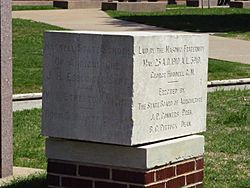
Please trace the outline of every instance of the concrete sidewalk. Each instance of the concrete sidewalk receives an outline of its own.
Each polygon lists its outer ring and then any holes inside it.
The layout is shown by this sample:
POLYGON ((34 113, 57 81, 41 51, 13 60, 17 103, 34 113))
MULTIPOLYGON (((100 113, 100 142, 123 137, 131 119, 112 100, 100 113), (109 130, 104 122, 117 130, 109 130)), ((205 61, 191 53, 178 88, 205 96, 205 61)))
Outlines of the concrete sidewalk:
MULTIPOLYGON (((114 19, 110 17, 104 12, 98 9, 73 9, 69 10, 51 10, 29 11, 13 11, 13 18, 19 18, 32 20, 58 26, 69 29, 76 30, 88 30, 111 31, 146 31, 169 32, 177 32, 175 31, 166 29, 147 25, 130 22, 114 19)), ((212 58, 243 63, 250 64, 250 41, 246 41, 226 38, 213 36, 210 36, 209 58, 212 58)))
POLYGON ((78 30, 86 30, 97 31, 95 30, 104 31, 137 31, 160 30, 164 30, 159 28, 136 23, 130 22, 114 19, 110 17, 104 12, 98 9, 71 9, 67 10, 50 10, 28 11, 13 11, 12 14, 13 18, 19 18, 32 20, 62 27, 67 29, 78 30))
POLYGON ((36 100, 28 100, 18 101, 14 101, 12 107, 13 105, 13 109, 14 113, 16 111, 28 110, 36 108, 42 108, 42 99, 38 99, 36 100))
POLYGON ((238 62, 246 64, 250 64, 250 41, 240 40, 226 38, 224 37, 210 36, 210 41, 209 39, 210 44, 209 49, 209 57, 211 58, 218 59, 235 62, 238 62))

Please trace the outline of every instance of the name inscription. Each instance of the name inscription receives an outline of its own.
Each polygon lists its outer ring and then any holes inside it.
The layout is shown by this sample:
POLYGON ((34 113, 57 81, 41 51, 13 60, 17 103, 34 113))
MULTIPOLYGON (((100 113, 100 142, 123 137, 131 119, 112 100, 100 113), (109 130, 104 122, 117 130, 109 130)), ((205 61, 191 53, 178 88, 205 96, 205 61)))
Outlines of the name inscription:
POLYGON ((183 44, 183 45, 174 46, 168 45, 161 47, 151 47, 139 46, 136 50, 138 57, 136 60, 141 62, 138 71, 144 71, 145 81, 148 88, 145 90, 138 91, 138 93, 144 93, 144 96, 137 105, 138 114, 142 113, 145 115, 137 117, 143 117, 144 121, 139 118, 139 121, 145 122, 149 134, 163 134, 165 131, 169 133, 178 131, 182 132, 186 130, 194 130, 197 125, 197 121, 202 115, 199 109, 204 108, 204 104, 206 103, 205 95, 203 91, 206 86, 206 75, 204 67, 206 64, 207 59, 204 55, 206 47, 201 45, 196 46, 194 45, 183 44), (153 101, 151 96, 154 96, 153 101))

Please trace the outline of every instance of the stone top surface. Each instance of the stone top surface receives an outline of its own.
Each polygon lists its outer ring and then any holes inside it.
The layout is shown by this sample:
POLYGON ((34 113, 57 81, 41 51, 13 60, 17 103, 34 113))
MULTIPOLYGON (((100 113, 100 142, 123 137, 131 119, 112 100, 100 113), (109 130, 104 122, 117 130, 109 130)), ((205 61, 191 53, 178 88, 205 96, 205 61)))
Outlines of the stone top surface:
POLYGON ((207 80, 208 48, 208 35, 147 33, 143 32, 124 32, 120 33, 106 32, 53 32, 45 34, 45 40, 43 108, 43 132, 45 136, 126 145, 138 145, 188 135, 204 131, 206 124, 207 80))

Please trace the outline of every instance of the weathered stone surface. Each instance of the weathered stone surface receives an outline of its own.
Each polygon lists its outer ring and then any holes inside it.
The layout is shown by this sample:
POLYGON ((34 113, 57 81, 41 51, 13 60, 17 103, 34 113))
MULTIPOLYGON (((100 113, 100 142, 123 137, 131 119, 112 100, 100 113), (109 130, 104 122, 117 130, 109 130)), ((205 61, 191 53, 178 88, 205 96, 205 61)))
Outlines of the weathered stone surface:
POLYGON ((0 97, 1 105, 0 116, 1 114, 0 121, 0 177, 4 177, 12 175, 12 60, 11 62, 12 57, 11 36, 11 0, 0 0, 0 34, 1 38, 0 51, 0 60, 1 64, 0 69, 1 80, 0 97))
POLYGON ((103 11, 112 10, 122 11, 135 12, 165 12, 166 10, 166 8, 167 2, 102 2, 102 9, 103 11))
POLYGON ((150 169, 155 167, 184 160, 203 155, 204 153, 204 136, 193 135, 185 137, 153 144, 145 145, 146 146, 132 147, 121 146, 106 144, 72 141, 61 139, 55 139, 51 138, 47 139, 46 144, 46 152, 47 158, 52 159, 56 159, 66 161, 72 161, 92 164, 103 165, 110 165, 114 167, 121 167, 141 169, 150 169))
POLYGON ((80 140, 127 145, 137 145, 201 132, 205 130, 206 119, 207 85, 208 41, 208 35, 190 34, 176 34, 136 32, 109 33, 97 32, 51 32, 45 34, 43 104, 43 134, 47 136, 80 140))
POLYGON ((192 7, 206 7, 211 6, 209 7, 214 7, 218 5, 218 0, 186 0, 186 5, 192 7))
POLYGON ((179 5, 186 5, 186 0, 169 0, 167 1, 168 5, 174 4, 179 5))
POLYGON ((250 8, 250 1, 231 1, 229 4, 231 8, 250 8))

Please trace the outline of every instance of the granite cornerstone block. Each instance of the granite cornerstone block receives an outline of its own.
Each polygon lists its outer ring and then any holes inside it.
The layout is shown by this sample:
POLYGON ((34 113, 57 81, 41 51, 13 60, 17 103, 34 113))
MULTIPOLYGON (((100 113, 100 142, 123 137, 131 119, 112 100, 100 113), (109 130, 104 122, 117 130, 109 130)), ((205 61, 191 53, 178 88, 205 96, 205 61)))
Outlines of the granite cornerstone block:
POLYGON ((65 32, 49 32, 45 34, 43 102, 43 134, 52 137, 126 145, 135 145, 168 139, 205 131, 206 118, 207 88, 208 36, 197 34, 156 33, 144 32, 121 32, 117 33, 107 32, 65 32))

